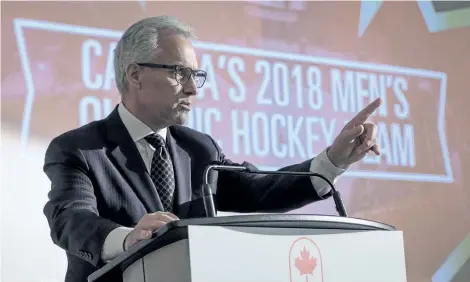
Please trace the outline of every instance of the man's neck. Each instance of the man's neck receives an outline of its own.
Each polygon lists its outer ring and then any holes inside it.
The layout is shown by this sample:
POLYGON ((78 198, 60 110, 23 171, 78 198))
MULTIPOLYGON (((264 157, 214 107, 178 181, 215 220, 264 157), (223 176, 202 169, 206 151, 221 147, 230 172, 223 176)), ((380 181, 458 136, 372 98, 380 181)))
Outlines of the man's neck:
POLYGON ((138 107, 134 107, 132 103, 126 102, 123 98, 122 102, 121 102, 126 109, 139 120, 150 128, 155 132, 158 132, 163 129, 169 127, 164 122, 158 123, 153 122, 149 122, 149 120, 143 113, 143 111, 138 111, 138 107))

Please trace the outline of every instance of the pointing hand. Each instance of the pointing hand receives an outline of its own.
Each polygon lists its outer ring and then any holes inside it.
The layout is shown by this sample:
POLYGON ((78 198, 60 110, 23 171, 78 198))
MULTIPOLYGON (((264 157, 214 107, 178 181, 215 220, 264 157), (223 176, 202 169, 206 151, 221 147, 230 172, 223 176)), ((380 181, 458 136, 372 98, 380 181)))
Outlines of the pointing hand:
POLYGON ((369 116, 381 105, 382 101, 379 97, 367 106, 352 119, 347 123, 340 133, 335 139, 333 143, 327 150, 327 154, 331 162, 336 166, 341 168, 345 168, 354 163, 360 160, 370 151, 374 152, 376 155, 380 155, 379 147, 376 143, 377 127, 375 124, 366 122, 369 116))

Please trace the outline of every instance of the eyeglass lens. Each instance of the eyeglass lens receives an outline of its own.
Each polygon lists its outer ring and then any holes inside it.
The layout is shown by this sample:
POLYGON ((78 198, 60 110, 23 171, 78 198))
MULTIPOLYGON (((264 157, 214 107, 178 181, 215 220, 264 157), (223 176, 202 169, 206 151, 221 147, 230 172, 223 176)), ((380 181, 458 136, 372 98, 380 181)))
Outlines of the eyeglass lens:
POLYGON ((202 87, 205 82, 206 76, 204 72, 200 71, 194 71, 189 68, 180 68, 177 72, 177 79, 179 83, 184 84, 192 77, 190 76, 194 76, 195 81, 198 88, 202 87))

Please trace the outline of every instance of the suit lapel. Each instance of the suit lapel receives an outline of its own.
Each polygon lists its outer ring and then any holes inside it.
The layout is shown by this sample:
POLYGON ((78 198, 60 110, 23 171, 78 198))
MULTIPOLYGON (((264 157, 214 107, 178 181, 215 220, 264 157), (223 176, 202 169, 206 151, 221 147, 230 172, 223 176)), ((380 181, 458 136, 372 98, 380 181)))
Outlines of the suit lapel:
POLYGON ((188 214, 191 200, 192 196, 191 177, 190 158, 187 152, 183 148, 178 140, 174 138, 174 127, 169 127, 169 129, 167 132, 167 143, 172 158, 175 175, 176 187, 175 203, 174 207, 176 212, 180 218, 186 218, 188 214))
POLYGON ((128 180, 129 184, 149 213, 161 210, 163 210, 162 204, 157 194, 149 174, 137 148, 119 116, 117 108, 106 118, 107 132, 108 141, 109 140, 117 145, 110 153, 115 162, 116 166, 120 169, 124 177, 128 180))

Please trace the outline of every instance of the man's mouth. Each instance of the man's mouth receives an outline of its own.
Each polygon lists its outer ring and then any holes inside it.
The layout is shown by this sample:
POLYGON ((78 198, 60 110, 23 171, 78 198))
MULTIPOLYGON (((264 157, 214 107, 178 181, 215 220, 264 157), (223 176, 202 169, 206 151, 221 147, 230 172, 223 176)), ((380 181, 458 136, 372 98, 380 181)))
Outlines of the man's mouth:
POLYGON ((180 107, 184 110, 186 111, 190 111, 191 109, 191 103, 186 101, 182 101, 184 102, 181 102, 177 105, 180 107))

